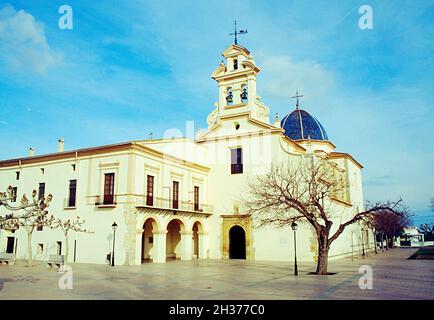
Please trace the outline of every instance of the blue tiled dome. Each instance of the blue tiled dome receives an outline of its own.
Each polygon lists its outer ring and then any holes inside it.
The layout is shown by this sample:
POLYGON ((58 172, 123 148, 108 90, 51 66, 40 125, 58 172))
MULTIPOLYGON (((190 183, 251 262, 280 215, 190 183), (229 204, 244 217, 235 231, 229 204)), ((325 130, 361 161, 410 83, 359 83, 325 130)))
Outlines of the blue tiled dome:
POLYGON ((285 130, 284 134, 288 137, 293 140, 307 139, 316 140, 328 140, 328 137, 326 131, 317 119, 304 110, 298 109, 298 108, 292 112, 284 117, 281 122, 281 127, 285 130))

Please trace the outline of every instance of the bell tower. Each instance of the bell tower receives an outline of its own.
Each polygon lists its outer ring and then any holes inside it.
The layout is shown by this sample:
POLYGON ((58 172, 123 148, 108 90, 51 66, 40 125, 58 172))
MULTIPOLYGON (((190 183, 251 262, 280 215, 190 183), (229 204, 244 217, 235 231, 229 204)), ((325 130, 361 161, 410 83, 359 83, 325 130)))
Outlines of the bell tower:
POLYGON ((245 48, 237 44, 231 44, 221 55, 225 58, 212 74, 212 78, 218 83, 218 102, 215 104, 216 108, 208 117, 208 126, 212 127, 221 116, 236 114, 246 112, 250 112, 250 117, 269 124, 269 109, 265 104, 261 102, 256 90, 256 77, 260 70, 256 65, 256 63, 249 51, 245 48))

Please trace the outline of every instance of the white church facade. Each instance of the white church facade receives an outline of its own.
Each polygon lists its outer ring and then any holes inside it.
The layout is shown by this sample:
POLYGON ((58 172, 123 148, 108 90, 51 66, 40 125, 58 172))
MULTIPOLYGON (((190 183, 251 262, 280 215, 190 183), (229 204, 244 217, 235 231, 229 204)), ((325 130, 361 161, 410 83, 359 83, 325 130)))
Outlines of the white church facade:
MULTIPOLYGON (((276 115, 270 120, 270 108, 260 100, 256 90, 256 78, 259 70, 250 52, 242 46, 232 44, 223 53, 224 60, 211 75, 218 85, 218 102, 207 118, 208 128, 195 133, 194 137, 142 140, 76 150, 64 151, 63 140, 59 140, 58 152, 44 155, 31 154, 27 157, 0 161, 0 188, 3 192, 8 186, 13 186, 19 200, 24 193, 29 196, 34 188, 41 194, 54 194, 48 212, 59 218, 68 219, 78 216, 86 220, 86 225, 93 233, 69 233, 69 262, 105 264, 114 247, 116 265, 139 265, 146 262, 162 263, 172 259, 236 259, 290 261, 294 259, 294 242, 292 230, 273 227, 254 228, 251 215, 246 214, 241 200, 247 191, 247 182, 256 176, 265 173, 273 164, 314 154, 330 159, 345 178, 348 185, 347 191, 330 200, 341 214, 348 217, 363 209, 362 166, 349 154, 335 151, 335 145, 330 141, 324 128, 315 118, 298 106, 281 120, 276 115), (114 221, 118 226, 114 235, 112 227, 114 221)), ((359 254, 374 248, 372 233, 358 224, 353 224, 332 244, 330 259, 359 254)), ((32 241, 34 260, 47 260, 50 255, 65 255, 64 235, 59 229, 51 230, 44 229, 33 232, 32 241)), ((0 230, 0 252, 14 253, 17 259, 25 259, 27 254, 27 233, 19 228, 15 231, 0 230)), ((297 233, 297 259, 315 262, 317 252, 316 235, 308 225, 301 225, 297 233)), ((6 209, 0 206, 0 215, 6 215, 6 209)))

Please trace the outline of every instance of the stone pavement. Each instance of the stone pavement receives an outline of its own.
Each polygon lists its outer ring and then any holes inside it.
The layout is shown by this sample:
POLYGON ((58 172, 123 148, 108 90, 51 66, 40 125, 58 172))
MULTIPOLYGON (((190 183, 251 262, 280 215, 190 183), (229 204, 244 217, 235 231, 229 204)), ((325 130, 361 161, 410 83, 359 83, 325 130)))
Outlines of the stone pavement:
POLYGON ((73 271, 73 289, 59 289, 59 280, 62 274, 58 273, 56 268, 50 269, 40 262, 32 268, 24 267, 24 260, 13 266, 0 265, 0 299, 191 299, 195 300, 206 299, 326 299, 434 299, 434 261, 406 260, 416 249, 397 248, 378 254, 371 253, 367 258, 334 260, 329 263, 329 271, 338 274, 326 276, 308 275, 316 267, 312 264, 303 263, 299 264, 299 277, 293 276, 293 263, 234 260, 217 260, 171 261, 164 264, 147 264, 129 267, 124 266, 112 267, 105 265, 71 264, 73 271), (370 265, 373 269, 373 290, 361 290, 358 285, 359 279, 362 275, 358 273, 360 265, 370 265))

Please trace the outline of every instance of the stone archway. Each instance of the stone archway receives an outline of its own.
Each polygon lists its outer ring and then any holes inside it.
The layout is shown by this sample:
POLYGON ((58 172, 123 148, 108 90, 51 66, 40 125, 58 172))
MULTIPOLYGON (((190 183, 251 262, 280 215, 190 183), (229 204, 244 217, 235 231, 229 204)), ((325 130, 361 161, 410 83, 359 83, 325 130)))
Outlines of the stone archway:
POLYGON ((244 230, 245 234, 245 247, 246 253, 245 255, 247 260, 253 260, 255 259, 253 247, 252 228, 252 220, 250 215, 243 214, 237 215, 220 215, 223 219, 222 237, 221 250, 223 259, 229 259, 230 257, 229 251, 230 247, 230 230, 235 226, 239 226, 244 230))
POLYGON ((184 223, 178 219, 174 219, 169 222, 167 226, 166 243, 166 260, 174 260, 183 258, 185 254, 184 252, 185 246, 184 244, 185 240, 183 236, 185 229, 184 223))
POLYGON ((244 229, 240 226, 236 225, 229 230, 229 258, 232 259, 246 259, 246 233, 244 229))
POLYGON ((149 218, 147 219, 146 219, 143 225, 142 240, 141 261, 142 263, 147 262, 152 262, 154 257, 154 238, 153 233, 158 230, 157 224, 155 220, 153 218, 149 218))

